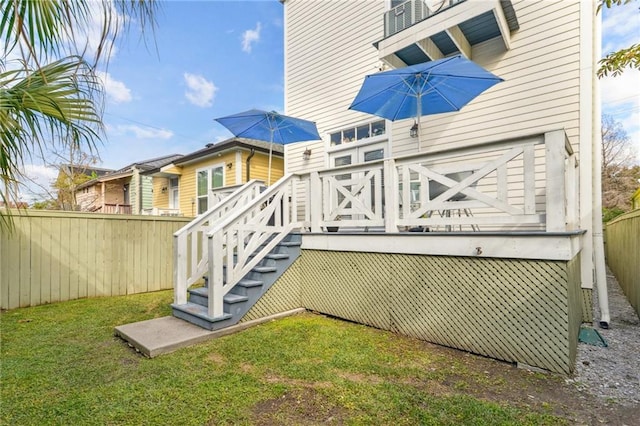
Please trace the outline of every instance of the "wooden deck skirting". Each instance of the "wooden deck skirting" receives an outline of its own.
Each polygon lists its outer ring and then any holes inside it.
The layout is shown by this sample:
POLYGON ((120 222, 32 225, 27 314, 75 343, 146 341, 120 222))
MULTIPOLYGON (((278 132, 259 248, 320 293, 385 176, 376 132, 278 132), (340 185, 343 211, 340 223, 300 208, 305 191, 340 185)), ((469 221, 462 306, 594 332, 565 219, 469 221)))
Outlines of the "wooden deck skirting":
POLYGON ((301 306, 307 309, 435 343, 510 362, 522 363, 551 371, 568 374, 574 369, 579 328, 582 318, 582 296, 579 277, 579 255, 570 260, 506 259, 314 250, 303 250, 303 254, 246 316, 245 321, 301 306))

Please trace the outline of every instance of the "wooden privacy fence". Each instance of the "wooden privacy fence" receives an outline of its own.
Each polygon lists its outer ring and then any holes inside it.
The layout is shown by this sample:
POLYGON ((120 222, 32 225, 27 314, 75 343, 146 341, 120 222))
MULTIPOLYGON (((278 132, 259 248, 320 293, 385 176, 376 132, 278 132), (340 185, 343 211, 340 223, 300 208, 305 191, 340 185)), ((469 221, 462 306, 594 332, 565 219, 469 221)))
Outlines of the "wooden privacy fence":
POLYGON ((635 210, 621 216, 606 224, 606 256, 608 265, 616 277, 622 289, 633 307, 640 317, 640 210, 635 210))
POLYGON ((172 234, 189 222, 189 218, 145 216, 113 215, 28 210, 24 211, 12 211, 15 226, 11 234, 3 230, 0 236, 0 307, 4 309, 32 306, 89 297, 125 295, 173 288, 173 271, 172 260, 172 234))

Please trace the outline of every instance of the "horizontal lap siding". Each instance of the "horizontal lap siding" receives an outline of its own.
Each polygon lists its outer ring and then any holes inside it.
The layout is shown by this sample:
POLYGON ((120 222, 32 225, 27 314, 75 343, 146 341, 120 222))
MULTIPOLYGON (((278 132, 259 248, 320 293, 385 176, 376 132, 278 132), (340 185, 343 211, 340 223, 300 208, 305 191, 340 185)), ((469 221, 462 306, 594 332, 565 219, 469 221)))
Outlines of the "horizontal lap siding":
MULTIPOLYGON (((512 34, 510 51, 501 51, 502 41, 498 38, 472 47, 472 60, 505 80, 482 94, 458 112, 423 117, 423 145, 426 149, 463 146, 496 140, 518 137, 558 129, 565 129, 574 148, 578 151, 579 121, 579 30, 579 2, 529 2, 525 1, 513 4, 521 28, 512 34)), ((394 124, 394 155, 415 153, 416 140, 408 137, 408 130, 412 123, 399 122, 394 124)))
POLYGON ((169 190, 170 184, 168 178, 154 177, 152 187, 152 198, 153 196, 152 206, 156 208, 161 209, 169 208, 169 190), (167 189, 163 192, 163 188, 167 189))
MULTIPOLYGON (((286 41, 285 74, 285 106, 288 114, 316 121, 321 136, 326 137, 326 132, 340 126, 361 121, 367 115, 347 109, 362 82, 364 75, 376 72, 379 63, 377 51, 372 44, 383 37, 382 17, 384 12, 384 1, 370 1, 317 2, 293 0, 285 2, 286 41)), ((287 170, 291 172, 305 171, 305 163, 290 164, 287 156, 287 170)), ((301 153, 294 154, 301 157, 301 153)))
POLYGON ((14 216, 15 229, 12 235, 4 232, 0 236, 0 288, 1 308, 10 309, 89 297, 122 295, 173 288, 172 234, 187 223, 186 219, 93 214, 29 211, 28 217, 23 214, 14 216))
MULTIPOLYGON (((579 68, 580 2, 548 2, 514 1, 513 5, 521 28, 511 35, 511 50, 505 51, 500 37, 472 47, 472 60, 506 80, 479 96, 459 112, 422 117, 423 146, 427 151, 436 147, 454 147, 523 136, 563 128, 577 153, 579 137, 579 68)), ((323 137, 327 137, 327 131, 370 119, 369 115, 348 110, 365 76, 377 71, 378 55, 372 43, 382 39, 384 2, 363 1, 343 2, 311 2, 286 0, 285 5, 286 27, 286 106, 288 113, 315 120, 323 137)), ((392 124, 393 156, 416 153, 417 140, 408 136, 413 120, 402 120, 392 124)), ((292 150, 287 152, 287 171, 302 171, 305 165, 296 158, 302 154, 292 150)))

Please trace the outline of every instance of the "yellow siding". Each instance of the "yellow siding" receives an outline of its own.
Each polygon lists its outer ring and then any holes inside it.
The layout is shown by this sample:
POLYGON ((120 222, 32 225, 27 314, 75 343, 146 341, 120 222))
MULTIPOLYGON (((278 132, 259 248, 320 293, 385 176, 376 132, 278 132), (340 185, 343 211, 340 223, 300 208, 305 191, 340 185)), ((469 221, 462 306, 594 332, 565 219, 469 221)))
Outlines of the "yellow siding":
MULTIPOLYGON (((224 180, 224 186, 231 186, 236 185, 237 166, 236 161, 236 151, 228 151, 219 156, 207 158, 181 167, 175 167, 167 171, 179 175, 179 195, 180 211, 184 216, 191 217, 197 215, 196 184, 196 174, 199 169, 207 168, 223 164, 224 180)), ((268 154, 257 151, 250 161, 251 170, 250 179, 258 179, 266 182, 268 171, 268 154)), ((168 193, 162 194, 161 189, 165 184, 168 188, 168 180, 163 178, 154 178, 154 185, 153 206, 157 208, 169 208, 169 202, 168 193)), ((275 182, 284 175, 284 162, 282 158, 272 157, 272 182, 275 182)), ((241 184, 246 182, 246 161, 251 152, 247 150, 241 150, 241 184)))
MULTIPOLYGON (((195 216, 197 213, 196 190, 196 173, 198 169, 206 168, 221 164, 235 163, 235 151, 224 153, 220 156, 209 158, 181 167, 181 173, 179 187, 179 196, 181 213, 186 216, 195 216)), ((232 168, 223 167, 224 175, 224 186, 235 185, 235 170, 232 168)))
MULTIPOLYGON (((266 184, 268 173, 268 154, 264 153, 256 153, 252 158, 250 163, 251 169, 250 178, 264 181, 266 184)), ((272 157, 272 166, 271 183, 275 182, 283 176, 284 172, 284 162, 282 158, 272 157)), ((246 160, 247 154, 242 156, 246 167, 246 160)), ((245 176, 243 176, 243 183, 245 180, 245 176)))
POLYGON ((165 178, 155 177, 153 179, 153 198, 152 204, 154 208, 162 209, 169 208, 169 194, 168 190, 169 186, 169 179, 165 178), (164 193, 162 190, 162 188, 168 188, 164 193))

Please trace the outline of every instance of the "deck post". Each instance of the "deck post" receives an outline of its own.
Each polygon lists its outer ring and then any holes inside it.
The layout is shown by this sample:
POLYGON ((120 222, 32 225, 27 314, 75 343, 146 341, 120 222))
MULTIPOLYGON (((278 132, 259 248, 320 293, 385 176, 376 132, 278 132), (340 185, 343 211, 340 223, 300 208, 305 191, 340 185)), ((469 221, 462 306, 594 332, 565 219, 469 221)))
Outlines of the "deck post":
POLYGON ((224 259, 223 254, 223 229, 209 235, 208 241, 209 247, 208 258, 209 256, 209 278, 208 301, 208 315, 213 318, 219 317, 223 315, 223 287, 224 283, 223 270, 223 263, 224 259))
POLYGON ((566 169, 565 162, 566 155, 565 144, 565 134, 563 130, 548 132, 544 134, 545 142, 546 186, 546 232, 561 232, 566 231, 566 203, 565 173, 566 169))
POLYGON ((185 304, 187 301, 187 290, 186 261, 185 257, 187 256, 186 234, 182 234, 178 235, 174 235, 173 250, 173 260, 174 272, 173 276, 174 288, 174 304, 185 304))
POLYGON ((398 197, 398 182, 397 171, 394 160, 391 158, 384 161, 384 194, 385 198, 384 209, 384 214, 385 232, 398 232, 397 219, 399 214, 398 197))
POLYGON ((310 188, 309 195, 311 207, 310 209, 311 225, 311 232, 322 232, 321 227, 322 211, 323 213, 322 204, 322 198, 323 198, 321 182, 318 171, 310 172, 310 188))

